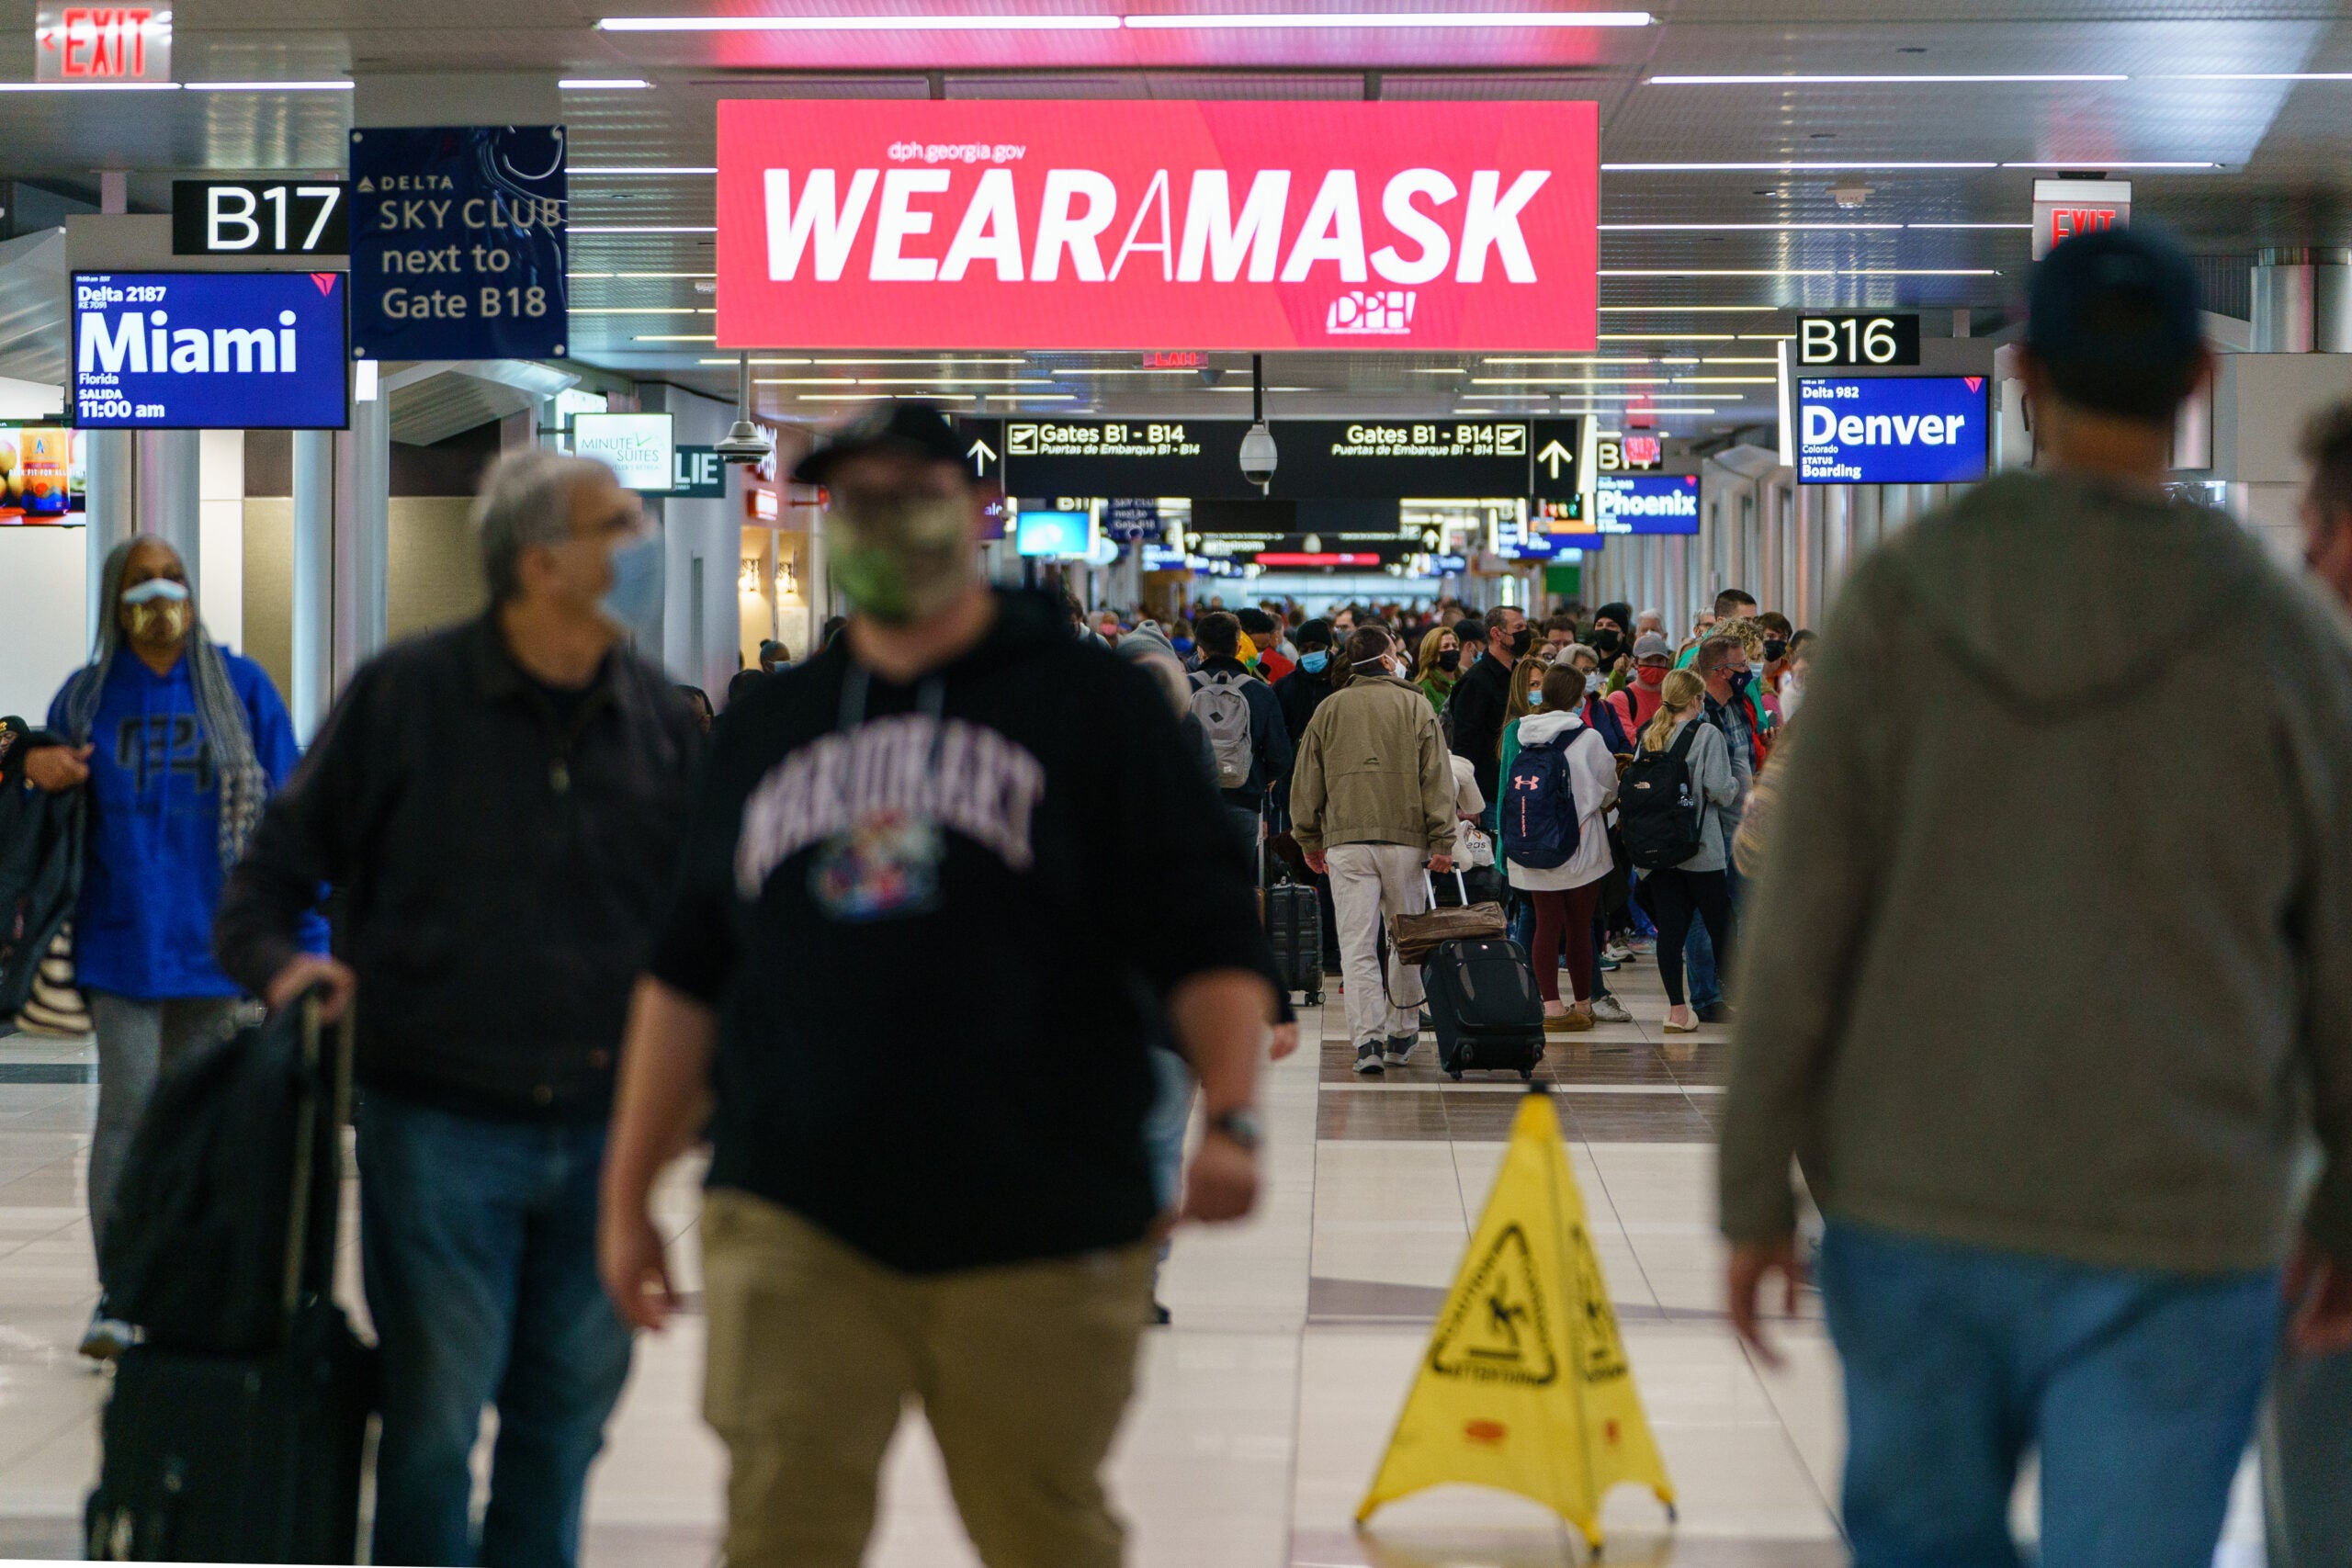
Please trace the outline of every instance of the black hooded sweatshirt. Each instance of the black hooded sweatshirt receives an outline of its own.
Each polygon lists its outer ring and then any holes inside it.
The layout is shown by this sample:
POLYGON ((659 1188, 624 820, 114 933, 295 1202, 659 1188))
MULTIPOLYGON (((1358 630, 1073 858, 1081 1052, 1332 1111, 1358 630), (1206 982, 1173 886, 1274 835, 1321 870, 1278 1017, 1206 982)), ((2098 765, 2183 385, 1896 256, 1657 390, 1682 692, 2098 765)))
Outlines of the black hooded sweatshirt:
POLYGON ((1151 676, 1071 634, 1046 597, 1003 592, 985 639, 942 669, 902 687, 854 669, 847 639, 751 691, 724 716, 685 854, 682 888, 650 966, 657 978, 716 1008, 721 1017, 711 1184, 774 1201, 888 1266, 922 1273, 1066 1256, 1140 1241, 1157 1210, 1141 1132, 1154 1089, 1146 1048, 1164 994, 1188 976, 1225 968, 1272 974, 1246 859, 1151 676), (943 829, 934 869, 922 852, 925 821, 943 829))

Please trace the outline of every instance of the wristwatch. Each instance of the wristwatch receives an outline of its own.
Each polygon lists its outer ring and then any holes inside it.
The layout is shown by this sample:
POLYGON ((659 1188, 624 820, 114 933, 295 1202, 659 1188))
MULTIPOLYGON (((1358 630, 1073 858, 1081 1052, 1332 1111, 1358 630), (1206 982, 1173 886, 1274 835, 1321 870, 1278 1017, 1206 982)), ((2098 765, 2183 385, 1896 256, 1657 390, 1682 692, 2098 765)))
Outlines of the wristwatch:
POLYGON ((1250 1108, 1243 1107, 1230 1110, 1208 1118, 1205 1124, 1208 1131, 1220 1134, 1246 1151, 1256 1152, 1261 1145, 1263 1130, 1259 1115, 1250 1108))

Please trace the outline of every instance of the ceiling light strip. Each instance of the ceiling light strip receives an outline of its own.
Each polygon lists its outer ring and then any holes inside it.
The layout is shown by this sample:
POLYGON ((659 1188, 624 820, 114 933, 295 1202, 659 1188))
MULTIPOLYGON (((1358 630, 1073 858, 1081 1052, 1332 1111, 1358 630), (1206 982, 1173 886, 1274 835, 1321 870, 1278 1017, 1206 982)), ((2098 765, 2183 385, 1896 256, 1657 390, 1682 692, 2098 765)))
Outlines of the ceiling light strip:
POLYGON ((971 31, 1034 30, 1038 31, 1117 30, 1122 23, 1118 16, 982 15, 883 16, 638 17, 601 17, 596 25, 600 30, 624 32, 971 31))
POLYGON ((1601 269, 1595 275, 1600 277, 1651 278, 1722 277, 1812 278, 1918 276, 2002 276, 1997 268, 1865 268, 1747 269, 1655 268, 1651 269, 1601 269))
POLYGON ((1401 28, 1638 28, 1651 26, 1655 19, 1649 12, 1498 11, 1487 12, 1403 11, 1383 12, 1183 14, 1130 14, 1122 19, 1129 29, 1173 30, 1268 29, 1298 28, 1336 29, 1401 28))
POLYGON ((578 166, 569 167, 567 173, 571 177, 652 176, 715 176, 718 172, 715 166, 578 166))
POLYGON ((2041 84, 2121 83, 2132 79, 2125 73, 1931 73, 1926 74, 1830 73, 1778 75, 1758 74, 1707 75, 1700 74, 1657 74, 1645 79, 1650 85, 1778 85, 2041 84))
POLYGON ((653 87, 652 82, 640 78, 571 78, 558 80, 559 90, 569 91, 645 90, 653 87))
POLYGON ((567 226, 566 232, 574 235, 651 235, 673 234, 714 234, 718 231, 716 226, 633 225, 574 225, 567 226))

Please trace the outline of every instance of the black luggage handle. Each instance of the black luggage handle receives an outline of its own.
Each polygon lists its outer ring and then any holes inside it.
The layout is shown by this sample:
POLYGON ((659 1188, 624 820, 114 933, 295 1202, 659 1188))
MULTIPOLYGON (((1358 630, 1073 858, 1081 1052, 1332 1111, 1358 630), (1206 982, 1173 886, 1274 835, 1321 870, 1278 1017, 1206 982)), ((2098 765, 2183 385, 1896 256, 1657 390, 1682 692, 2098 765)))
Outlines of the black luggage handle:
POLYGON ((334 1063, 322 1065, 321 1006, 331 988, 323 980, 306 988, 296 1000, 300 1024, 304 1085, 296 1138, 289 1221, 281 1301, 289 1325, 306 1291, 322 1298, 331 1297, 340 1215, 341 1153, 340 1129, 348 1118, 355 1033, 351 1004, 337 1023, 334 1063), (321 1154, 325 1156, 325 1175, 320 1173, 321 1154))

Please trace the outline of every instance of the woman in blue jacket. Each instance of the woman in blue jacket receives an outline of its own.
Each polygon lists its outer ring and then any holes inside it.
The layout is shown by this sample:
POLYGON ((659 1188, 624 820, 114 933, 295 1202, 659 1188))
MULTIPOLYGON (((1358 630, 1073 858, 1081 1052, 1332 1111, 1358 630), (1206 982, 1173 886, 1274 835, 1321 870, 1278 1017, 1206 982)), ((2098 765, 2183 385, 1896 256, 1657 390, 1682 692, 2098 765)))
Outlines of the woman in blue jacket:
MULTIPOLYGON (((212 917, 228 870, 241 855, 269 795, 297 761, 299 750, 285 705, 261 666, 212 642, 199 622, 181 558, 166 541, 144 535, 118 547, 104 562, 99 603, 109 608, 97 632, 94 661, 67 680, 49 709, 50 744, 27 757, 28 777, 53 792, 86 788, 85 873, 73 923, 76 981, 89 999, 98 1049, 98 1107, 88 1171, 89 1220, 100 1254, 123 1156, 161 1071, 190 1046, 232 1027, 240 992, 212 960, 212 917)), ((108 1318, 102 1300, 81 1348, 85 1355, 108 1359, 129 1342, 130 1331, 108 1318)))

